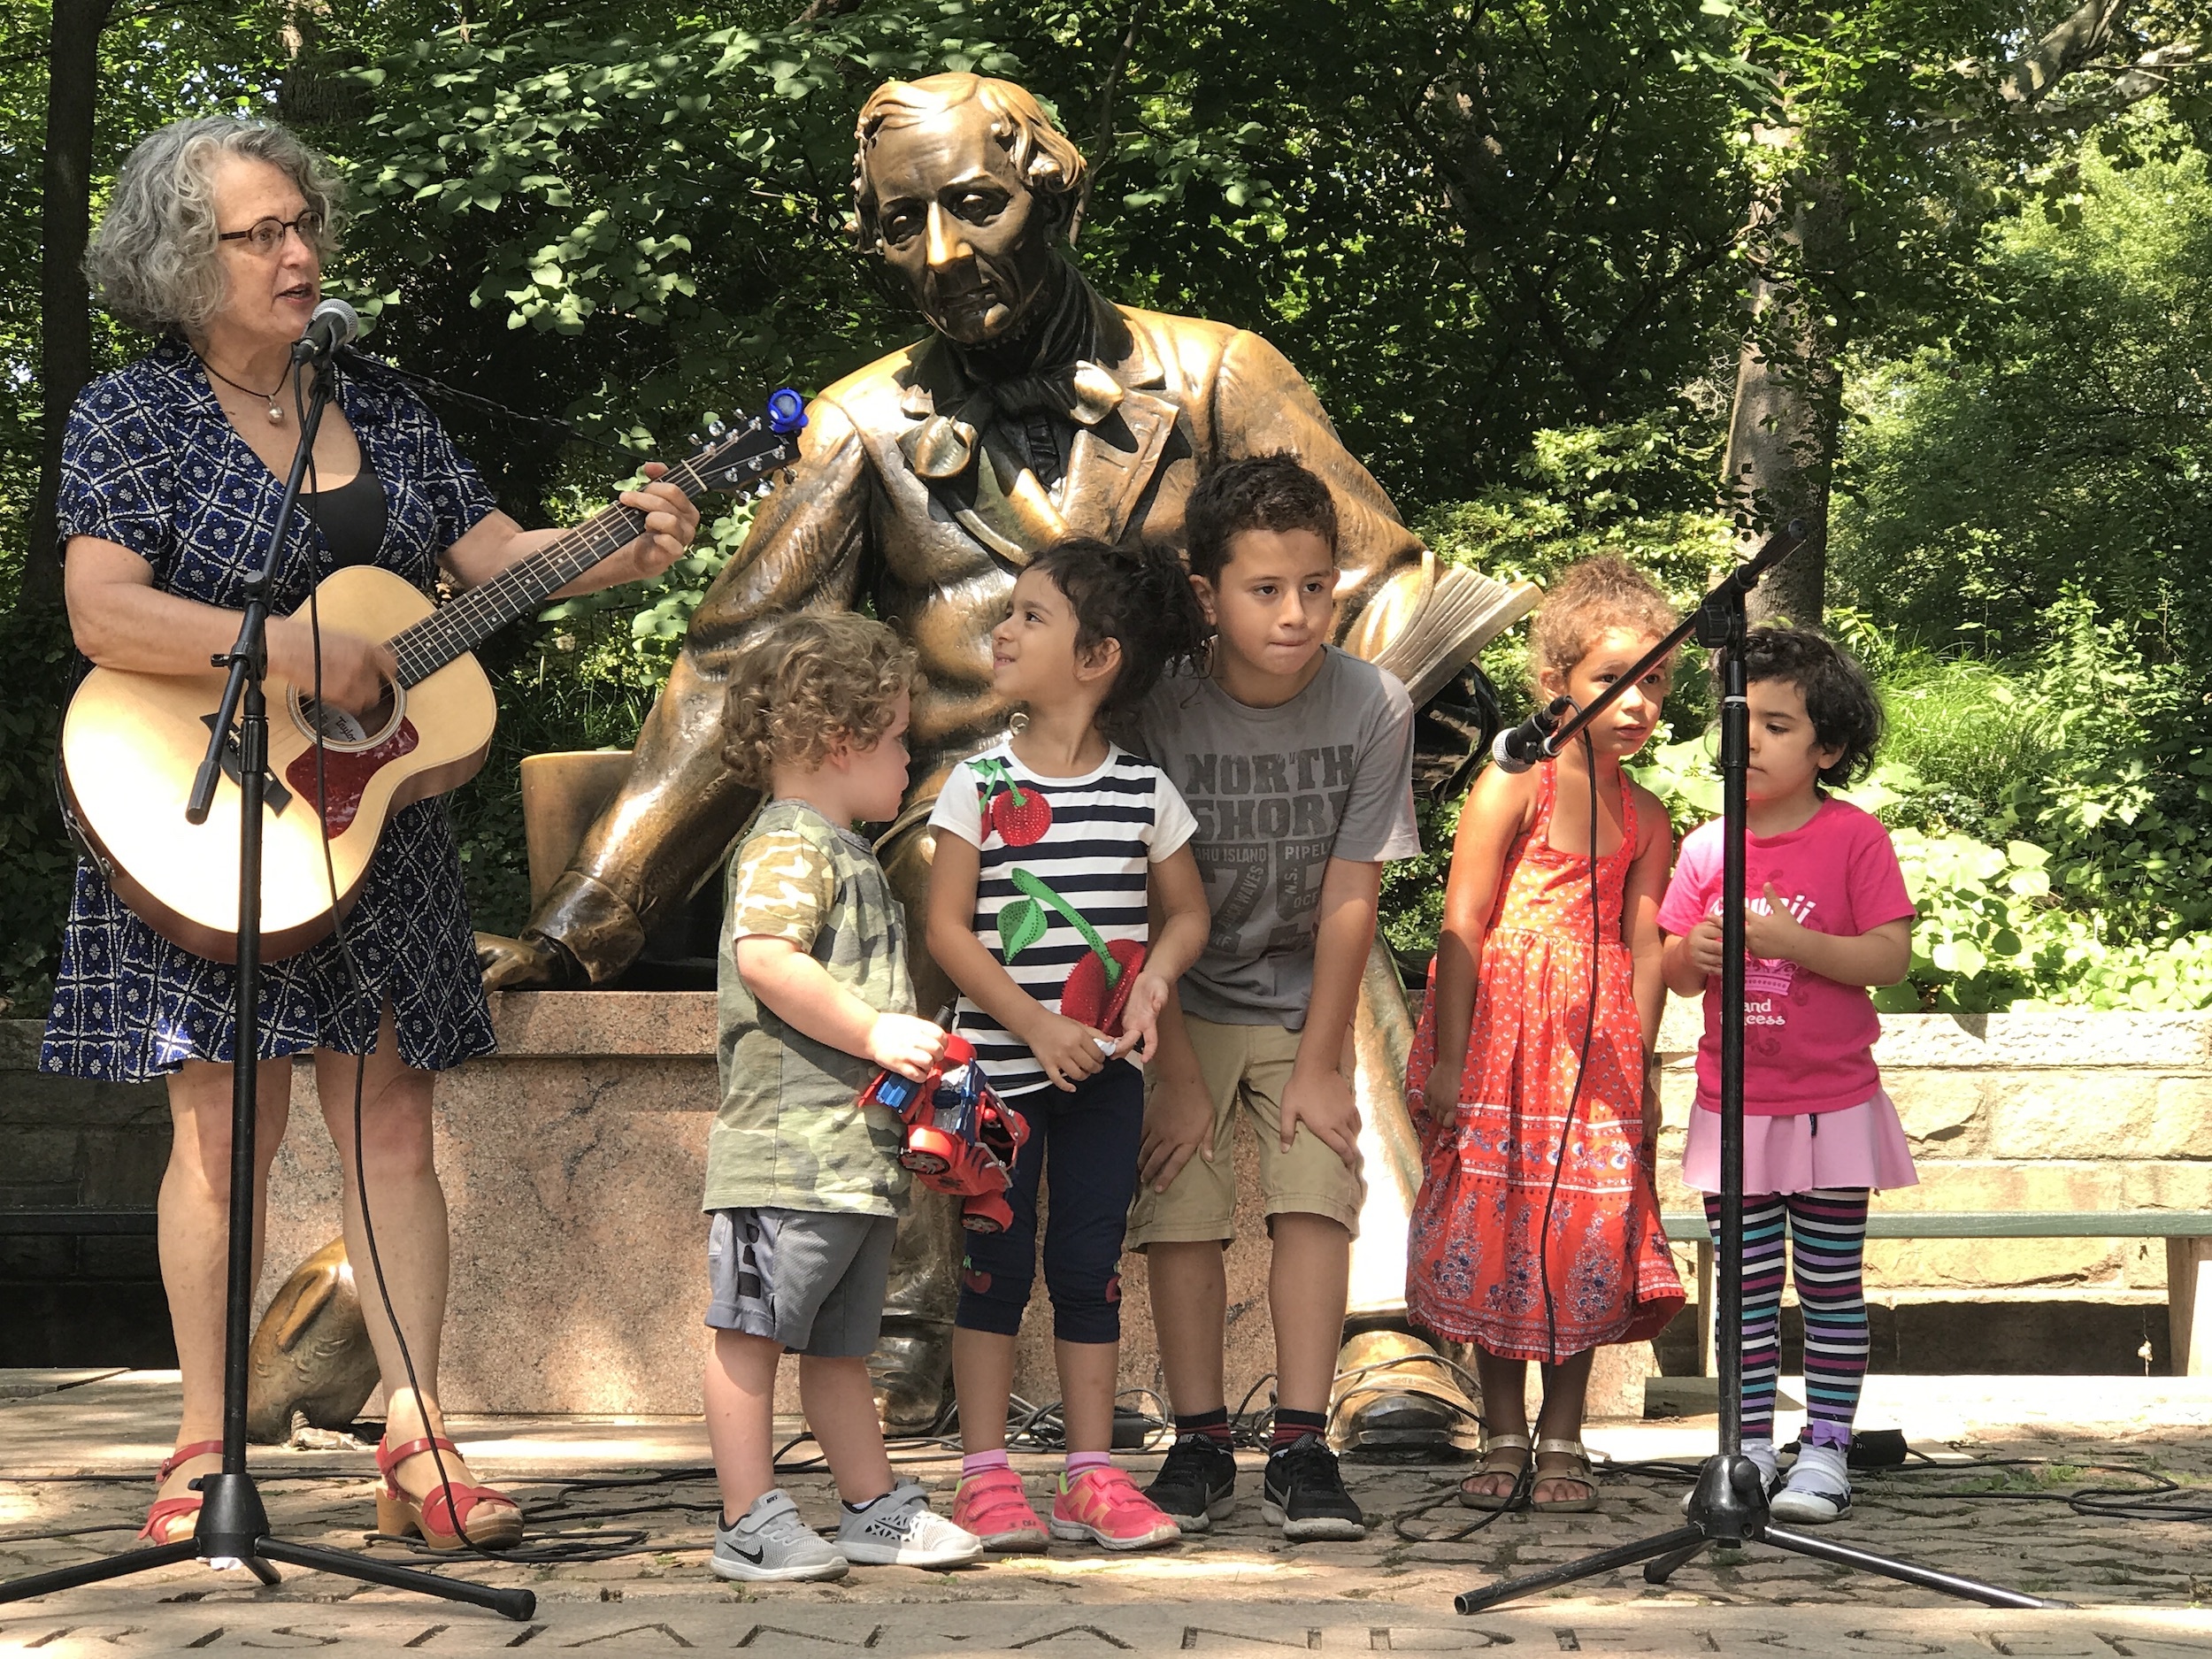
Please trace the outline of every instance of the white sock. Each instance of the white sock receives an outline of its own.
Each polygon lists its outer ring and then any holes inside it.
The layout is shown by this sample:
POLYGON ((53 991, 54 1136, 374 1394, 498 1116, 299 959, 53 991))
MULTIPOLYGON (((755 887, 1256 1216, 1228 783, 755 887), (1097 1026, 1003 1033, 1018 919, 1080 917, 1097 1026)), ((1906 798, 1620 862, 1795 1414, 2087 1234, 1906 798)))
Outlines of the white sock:
POLYGON ((1773 1442, 1769 1439, 1746 1440, 1741 1442, 1741 1453, 1758 1467, 1766 1486, 1770 1489, 1776 1485, 1778 1476, 1778 1460, 1773 1442))

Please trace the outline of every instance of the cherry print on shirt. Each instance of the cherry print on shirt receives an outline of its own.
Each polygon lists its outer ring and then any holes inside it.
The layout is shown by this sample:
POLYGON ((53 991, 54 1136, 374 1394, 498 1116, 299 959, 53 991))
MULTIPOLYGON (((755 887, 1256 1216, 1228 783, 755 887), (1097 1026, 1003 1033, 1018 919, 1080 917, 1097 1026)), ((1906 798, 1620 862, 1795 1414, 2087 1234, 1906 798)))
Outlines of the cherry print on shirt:
POLYGON ((1049 802, 1040 789, 1022 790, 1002 762, 986 759, 973 763, 985 780, 982 817, 985 837, 995 831, 1010 847, 1023 847, 1037 844, 1048 831, 1053 818, 1049 802))
POLYGON ((1106 941, 1087 918, 1041 878, 1018 866, 1009 875, 1024 895, 1002 906, 996 918, 1003 963, 1010 966, 1021 952, 1038 942, 1049 929, 1047 909, 1057 913, 1083 937, 1090 950, 1071 970, 1059 1001, 1062 1014, 1118 1038, 1133 982, 1146 956, 1147 945, 1138 941, 1106 941))
POLYGON ((1122 1021, 1133 981, 1146 956, 1146 945, 1133 940, 1117 940, 1107 944, 1109 957, 1102 958, 1094 949, 1077 963, 1063 989, 1059 1008, 1064 1015, 1116 1037, 1122 1035, 1122 1021), (1105 965, 1109 960, 1122 970, 1110 984, 1105 965))

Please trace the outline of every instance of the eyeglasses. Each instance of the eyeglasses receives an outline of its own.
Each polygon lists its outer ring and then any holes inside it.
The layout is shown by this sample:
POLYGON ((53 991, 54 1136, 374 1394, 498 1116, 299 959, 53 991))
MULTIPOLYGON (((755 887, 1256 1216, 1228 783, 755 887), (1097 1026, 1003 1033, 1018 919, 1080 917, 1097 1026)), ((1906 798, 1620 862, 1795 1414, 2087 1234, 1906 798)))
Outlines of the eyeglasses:
POLYGON ((308 209, 288 222, 272 216, 263 218, 245 230, 219 233, 218 242, 244 242, 254 255, 265 257, 275 254, 282 247, 287 233, 296 231, 303 245, 313 250, 325 225, 323 214, 308 209))

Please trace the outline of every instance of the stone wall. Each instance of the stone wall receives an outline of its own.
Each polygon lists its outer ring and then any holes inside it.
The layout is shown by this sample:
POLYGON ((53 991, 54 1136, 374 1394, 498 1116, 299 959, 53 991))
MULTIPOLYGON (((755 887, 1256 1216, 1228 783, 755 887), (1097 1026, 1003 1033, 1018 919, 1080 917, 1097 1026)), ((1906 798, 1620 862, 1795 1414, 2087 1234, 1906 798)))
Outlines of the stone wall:
MULTIPOLYGON (((454 1290, 444 1364, 447 1395, 457 1409, 674 1412, 695 1410, 703 1290, 698 1204, 705 1133, 715 1099, 711 996, 693 992, 510 995, 495 1009, 503 1053, 446 1076, 439 1090, 440 1156, 453 1212, 454 1290)), ((1922 1186, 1878 1200, 1885 1209, 2212 1209, 2212 1016, 2022 1014, 1890 1018, 1878 1056, 1924 1172, 1922 1186)), ((1869 1249, 1883 1369, 2140 1371, 2134 1349, 2147 1333, 2162 1365, 2166 1256, 2157 1240, 1878 1240, 1869 1249)), ((35 1024, 0 1021, 0 1209, 65 1205, 150 1209, 168 1140, 163 1091, 42 1079, 35 1072, 35 1024)), ((168 1349, 150 1237, 0 1234, 0 1286, 11 1340, 60 1342, 12 1363, 154 1363, 168 1349)), ((336 1234, 336 1164, 311 1100, 302 1095, 273 1179, 264 1302, 293 1265, 336 1234)), ((1233 1395, 1269 1369, 1264 1237, 1249 1217, 1230 1256, 1233 1395)), ((1670 1212, 1696 1208, 1675 1178, 1693 1092, 1697 1010, 1676 1002, 1666 1020, 1662 1199, 1670 1212)), ((1125 1383, 1150 1383, 1153 1350, 1141 1260, 1132 1258, 1125 1287, 1125 1383)), ((1033 1318, 1024 1342, 1021 1392, 1050 1398, 1048 1319, 1033 1318)))
POLYGON ((0 1020, 0 1368, 88 1365, 167 1366, 175 1363, 152 1232, 152 1215, 170 1139, 165 1089, 44 1076, 35 1070, 40 1025, 30 1020, 0 1020))
MULTIPOLYGON (((1876 1058, 1908 1132, 1921 1185, 1877 1198, 1885 1211, 2212 1210, 2212 1015, 2079 1012, 1886 1017, 1876 1058)), ((2037 1370, 2119 1372, 2140 1369, 2136 1349, 2147 1335, 2157 1363, 2164 1361, 2167 1253, 2160 1239, 1877 1240, 1868 1245, 1869 1299, 1894 1313, 1876 1332, 1914 1328, 1913 1309, 1941 1305, 1958 1338, 1946 1345, 1939 1322, 1926 1322, 1915 1371, 1998 1371, 1988 1345, 2004 1333, 1971 1310, 1998 1303, 2024 1313, 2044 1302, 2082 1312, 2035 1320, 2047 1362, 2037 1370)), ((1683 1138, 1695 1093, 1694 1058, 1701 1025, 1696 1006, 1671 998, 1662 1037, 1665 1123, 1660 1162, 1662 1206, 1671 1213, 1700 1208, 1678 1180, 1683 1138)), ((1680 1250, 1686 1283, 1693 1253, 1680 1250)))

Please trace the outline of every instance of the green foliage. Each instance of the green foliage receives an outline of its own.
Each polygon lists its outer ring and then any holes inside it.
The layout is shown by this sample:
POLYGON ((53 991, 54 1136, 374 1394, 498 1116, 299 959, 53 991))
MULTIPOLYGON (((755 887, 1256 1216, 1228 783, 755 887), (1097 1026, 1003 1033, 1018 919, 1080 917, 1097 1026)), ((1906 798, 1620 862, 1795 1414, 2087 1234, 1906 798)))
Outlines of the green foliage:
POLYGON ((1405 967, 1417 970, 1434 951, 1443 922, 1445 893, 1454 842, 1463 797, 1440 804, 1425 804, 1420 814, 1419 834, 1424 851, 1417 856, 1385 866, 1379 910, 1379 935, 1405 967))
POLYGON ((12 651, 13 695, 0 703, 0 749, 16 763, 0 767, 0 867, 8 873, 0 885, 0 1013, 29 1018, 44 1016, 75 864, 75 849, 60 834, 51 763, 59 738, 61 699, 73 655, 58 622, 49 618, 42 626, 32 621, 20 627, 12 651))

